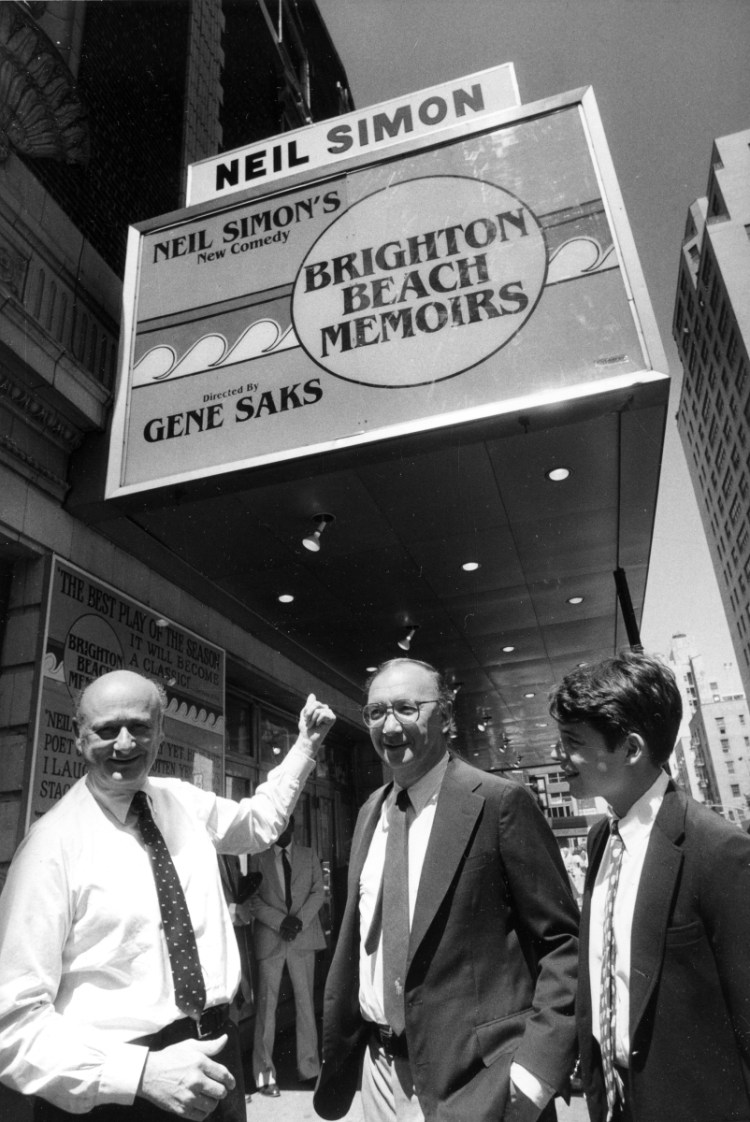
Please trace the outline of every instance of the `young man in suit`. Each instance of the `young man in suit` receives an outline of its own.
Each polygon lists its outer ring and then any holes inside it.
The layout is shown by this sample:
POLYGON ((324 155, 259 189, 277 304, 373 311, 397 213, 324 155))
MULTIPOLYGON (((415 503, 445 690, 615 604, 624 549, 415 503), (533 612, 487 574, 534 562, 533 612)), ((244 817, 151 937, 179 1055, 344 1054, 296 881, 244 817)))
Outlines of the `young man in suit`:
POLYGON ((557 844, 533 798, 521 784, 478 770, 449 754, 453 696, 434 667, 408 658, 385 663, 371 680, 363 713, 375 750, 394 778, 370 797, 359 814, 352 843, 347 900, 324 999, 322 1069, 313 1103, 322 1118, 340 1118, 348 1111, 361 1074, 363 1112, 367 1122, 469 1122, 524 1122, 555 1118, 553 1095, 565 1090, 575 1057, 574 1002, 578 915, 557 844))
POLYGON ((324 886, 320 862, 312 849, 299 845, 293 840, 294 816, 273 848, 251 859, 251 872, 263 874, 259 888, 247 904, 254 918, 253 944, 258 970, 258 989, 253 1054, 253 1071, 257 1088, 263 1094, 273 1098, 280 1095, 272 1056, 276 1029, 276 1012, 283 969, 286 964, 293 987, 295 1005, 297 1070, 299 1082, 316 1080, 320 1069, 313 997, 316 952, 327 946, 318 914, 324 901, 324 886))
POLYGON ((581 929, 580 979, 577 1007, 583 1083, 592 1122, 613 1118, 625 1122, 706 1122, 710 1119, 750 1120, 750 839, 741 830, 680 792, 664 769, 678 734, 683 707, 673 673, 656 659, 637 651, 580 667, 567 676, 551 695, 551 713, 559 723, 561 759, 574 797, 601 796, 608 804, 608 816, 591 829, 581 929))

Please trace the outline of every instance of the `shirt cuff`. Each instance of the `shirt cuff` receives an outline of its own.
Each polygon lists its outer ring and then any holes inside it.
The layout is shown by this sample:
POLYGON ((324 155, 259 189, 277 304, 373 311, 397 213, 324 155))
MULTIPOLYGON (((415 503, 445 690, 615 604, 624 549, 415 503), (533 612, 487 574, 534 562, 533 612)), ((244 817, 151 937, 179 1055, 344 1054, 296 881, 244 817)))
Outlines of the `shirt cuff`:
POLYGON ((97 1097, 97 1105, 108 1103, 111 1104, 132 1105, 139 1087, 149 1050, 146 1046, 125 1043, 117 1046, 108 1051, 102 1070, 97 1097))
POLYGON ((531 1100, 540 1111, 546 1106, 555 1093, 555 1088, 531 1073, 519 1064, 513 1061, 510 1070, 510 1078, 515 1085, 525 1096, 531 1100))

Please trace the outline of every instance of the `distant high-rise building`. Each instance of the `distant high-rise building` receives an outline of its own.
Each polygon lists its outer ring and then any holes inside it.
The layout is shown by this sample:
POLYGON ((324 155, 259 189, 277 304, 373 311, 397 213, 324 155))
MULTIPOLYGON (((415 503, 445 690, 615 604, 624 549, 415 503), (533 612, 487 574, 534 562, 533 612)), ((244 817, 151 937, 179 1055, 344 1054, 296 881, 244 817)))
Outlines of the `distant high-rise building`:
POLYGON ((677 421, 705 529, 746 695, 750 697, 750 384, 748 380, 750 339, 750 129, 715 140, 706 197, 697 199, 689 209, 681 258, 673 331, 684 369, 684 375, 677 421))
POLYGON ((683 634, 673 635, 668 662, 675 674, 683 702, 683 720, 671 764, 676 780, 692 797, 716 810, 729 820, 743 826, 750 817, 750 713, 745 695, 735 690, 728 676, 722 681, 709 679, 700 654, 692 651, 689 637, 683 634))

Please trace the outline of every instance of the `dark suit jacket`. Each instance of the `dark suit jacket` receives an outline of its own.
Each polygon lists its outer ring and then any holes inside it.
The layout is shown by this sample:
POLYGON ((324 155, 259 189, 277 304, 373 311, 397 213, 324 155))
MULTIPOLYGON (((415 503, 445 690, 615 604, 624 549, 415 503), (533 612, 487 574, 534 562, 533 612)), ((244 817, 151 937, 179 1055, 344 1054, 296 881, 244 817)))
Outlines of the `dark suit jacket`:
MULTIPOLYGON (((451 759, 443 782, 420 881, 410 939, 406 983, 406 1036, 415 1086, 425 1117, 446 1122, 500 1122, 508 1093, 510 1064, 513 1059, 556 1088, 564 1090, 574 1059, 574 1007, 578 915, 556 841, 533 799, 522 786, 451 759)), ((359 813, 352 846, 347 901, 324 998, 322 1069, 314 1100, 315 1110, 326 1119, 340 1118, 348 1110, 357 1086, 360 1060, 369 1033, 359 1009, 359 879, 389 785, 374 793, 359 813)))
MULTIPOLYGON (((670 782, 651 834, 633 916, 630 979, 630 1060, 626 1094, 635 1122, 718 1122, 723 1119, 750 1122, 750 837, 682 793, 670 782)), ((588 954, 591 893, 607 839, 606 821, 593 827, 589 840, 589 868, 585 886, 581 932, 581 972, 577 1009, 580 1038, 582 1075, 591 1118, 599 1122, 607 1117, 599 1048, 593 1036, 588 954)))

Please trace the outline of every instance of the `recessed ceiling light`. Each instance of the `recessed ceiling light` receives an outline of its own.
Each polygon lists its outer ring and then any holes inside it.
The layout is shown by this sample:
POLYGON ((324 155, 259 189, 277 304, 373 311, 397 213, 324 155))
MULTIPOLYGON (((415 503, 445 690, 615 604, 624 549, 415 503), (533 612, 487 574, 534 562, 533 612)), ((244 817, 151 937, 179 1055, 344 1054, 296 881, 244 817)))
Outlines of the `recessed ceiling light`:
POLYGON ((567 602, 572 605, 578 605, 582 603, 584 599, 584 597, 580 595, 575 595, 568 598, 567 602))
POLYGON ((468 561, 462 564, 462 569, 467 572, 476 571, 480 566, 479 562, 473 561, 468 561))
POLYGON ((566 480, 570 474, 570 469, 563 467, 559 467, 548 470, 545 474, 550 481, 557 482, 566 480))
POLYGON ((516 650, 515 646, 511 645, 507 645, 502 648, 502 649, 504 653, 510 653, 516 650))
POLYGON ((365 668, 365 669, 367 673, 373 673, 378 669, 377 666, 369 666, 365 668))
POLYGON ((294 595, 286 593, 287 594, 280 594, 278 597, 279 602, 284 603, 289 603, 293 602, 295 598, 294 595))
POLYGON ((528 699, 535 697, 535 693, 533 692, 528 692, 524 694, 524 697, 528 699))

